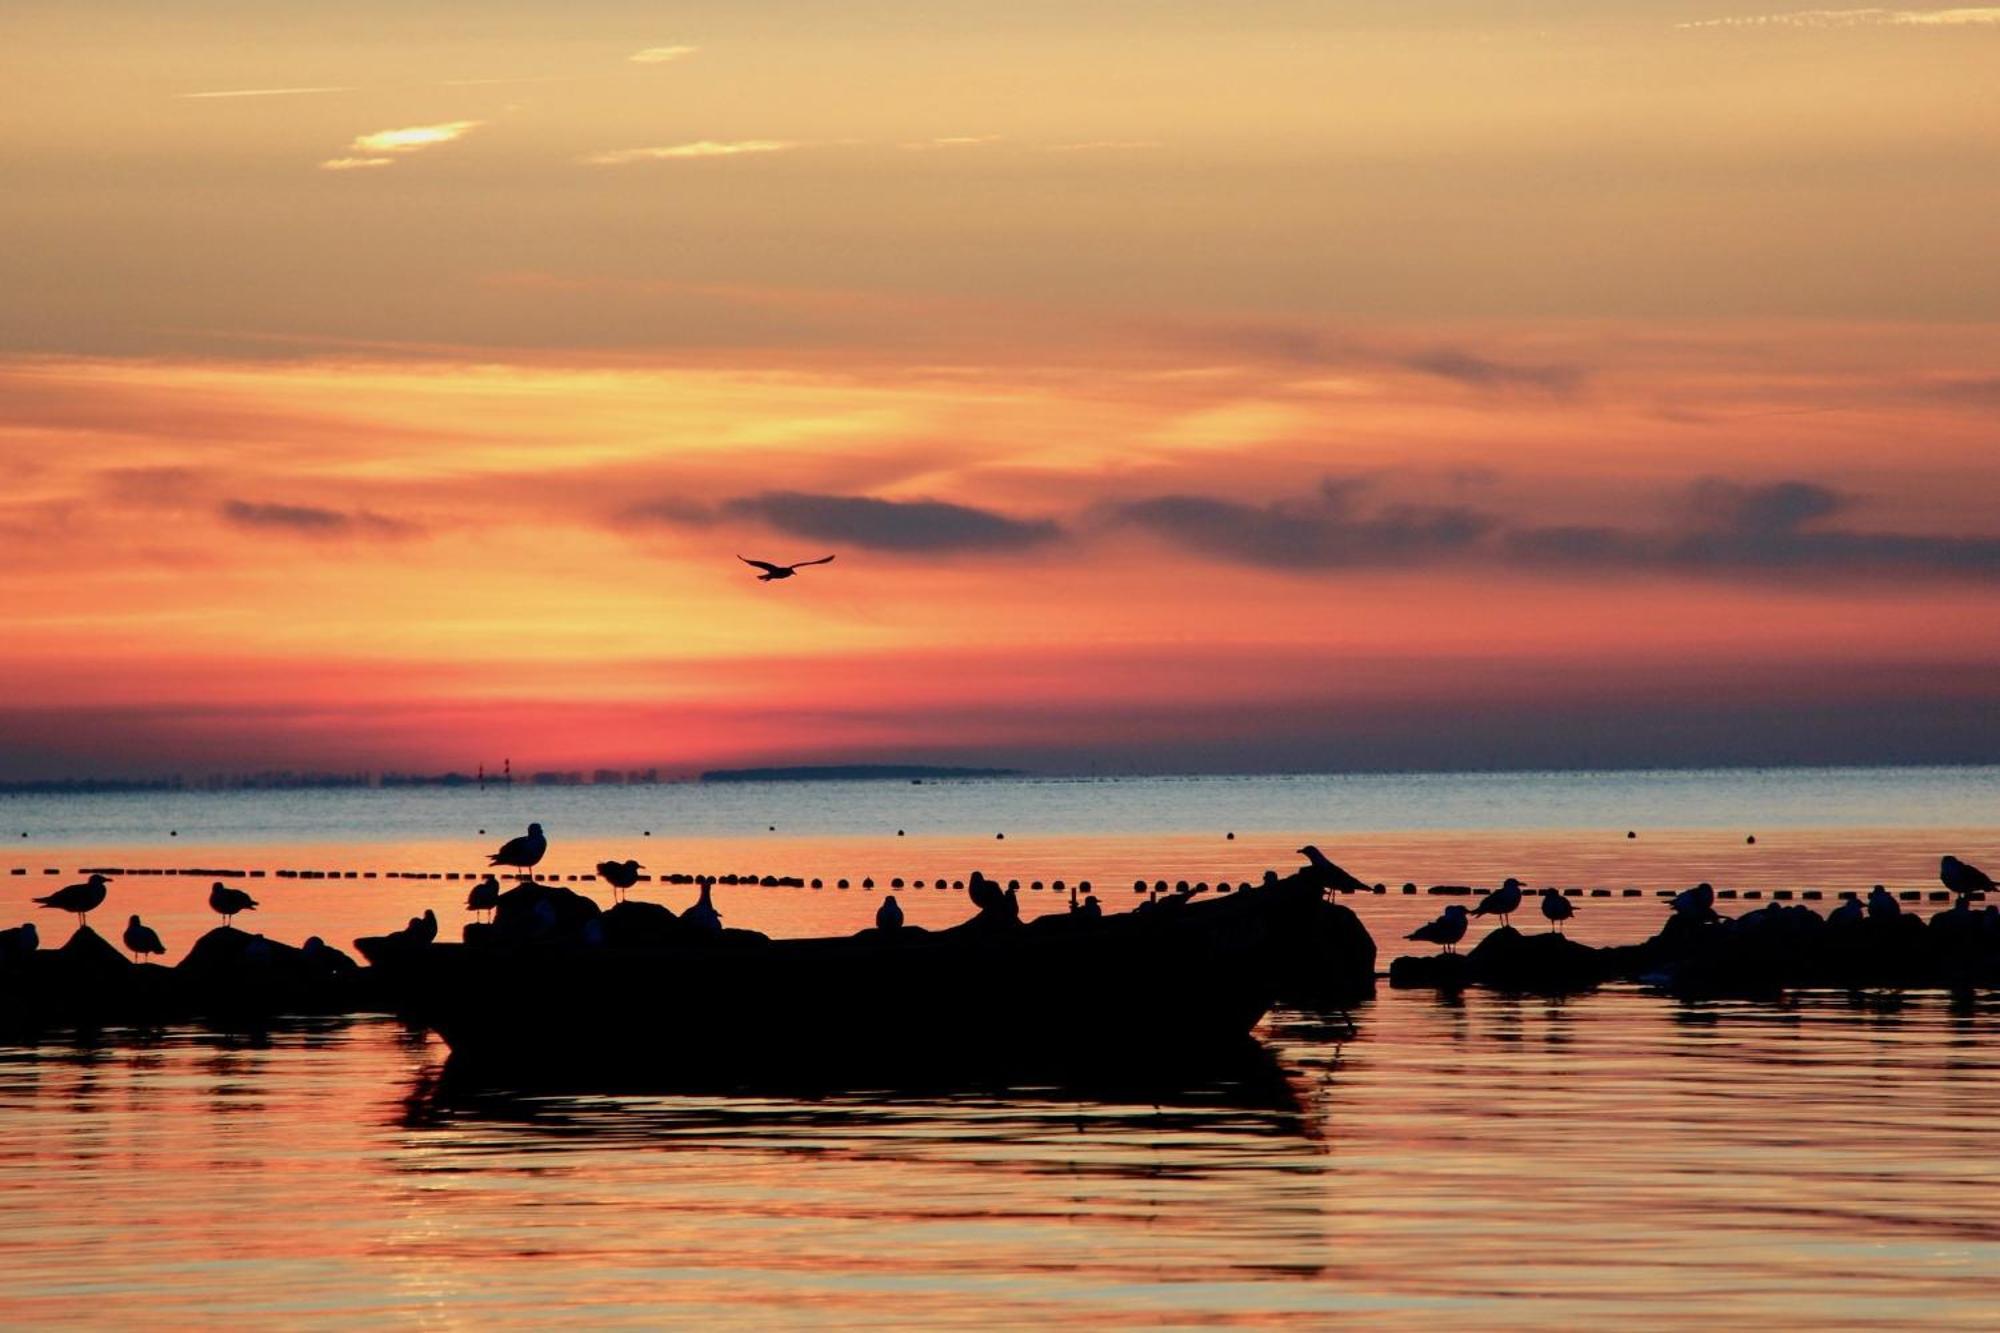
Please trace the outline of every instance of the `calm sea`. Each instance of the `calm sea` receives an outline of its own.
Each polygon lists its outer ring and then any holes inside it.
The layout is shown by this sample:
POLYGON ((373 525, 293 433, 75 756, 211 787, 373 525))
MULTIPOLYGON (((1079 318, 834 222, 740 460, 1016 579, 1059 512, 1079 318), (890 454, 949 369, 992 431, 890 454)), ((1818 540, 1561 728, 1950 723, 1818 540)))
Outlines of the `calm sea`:
MULTIPOLYGON (((457 1086, 436 1042, 380 1017, 256 1032, 61 1033, 0 1050, 0 1323, 524 1323, 741 1325, 1323 1324, 1343 1314, 1387 1326, 1668 1325, 1989 1326, 1999 1319, 2000 1001, 1927 995, 1691 1006, 1615 987, 1562 1002, 1383 992, 1353 1015, 1273 1014, 1254 1067, 1195 1085, 563 1094, 457 1086)), ((68 928, 27 901, 88 865, 142 871, 235 868, 264 905, 241 923, 280 938, 351 939, 433 906, 451 930, 466 881, 480 856, 534 818, 549 828, 551 873, 584 876, 598 858, 633 855, 659 871, 820 876, 822 889, 718 889, 729 922, 789 935, 862 926, 892 877, 916 920, 962 917, 963 895, 928 885, 972 870, 1020 881, 1029 911, 1064 900, 1034 881, 1089 879, 1117 911, 1139 877, 1233 882, 1288 865, 1307 839, 1390 893, 1351 897, 1388 957, 1437 900, 1400 886, 1524 880, 1649 895, 1579 900, 1577 935, 1629 941, 1657 926, 1660 887, 1931 888, 1941 851, 2000 867, 2000 768, 1166 779, 238 794, 0 800, 1 925, 35 917, 52 943, 68 928)), ((127 873, 95 924, 142 912, 177 954, 210 926, 204 877, 127 873)), ((1172 1024, 1174 1013, 1045 1014, 1024 998, 1023 1023, 1172 1024)), ((641 890, 679 906, 687 889, 641 890)))

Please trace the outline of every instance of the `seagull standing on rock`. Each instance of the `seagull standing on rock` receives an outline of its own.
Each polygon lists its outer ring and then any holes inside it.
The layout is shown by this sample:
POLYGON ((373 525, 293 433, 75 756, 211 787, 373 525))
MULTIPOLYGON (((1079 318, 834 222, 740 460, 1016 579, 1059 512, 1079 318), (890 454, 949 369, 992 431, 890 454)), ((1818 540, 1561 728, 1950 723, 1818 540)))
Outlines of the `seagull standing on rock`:
POLYGON ((1369 886, 1327 858, 1317 846, 1309 844, 1297 850, 1297 854, 1306 857, 1309 866, 1300 874, 1323 892, 1342 890, 1366 891, 1369 886))
POLYGON ((1694 920, 1704 922, 1718 918, 1714 908, 1715 892, 1711 884, 1703 882, 1675 896, 1671 903, 1671 910, 1675 915, 1688 917, 1694 920))
POLYGON ((1944 855, 1941 860, 1939 877, 1942 883, 1963 901, 1973 893, 1992 893, 1996 887, 1994 882, 1985 872, 1951 855, 1944 855))
POLYGON ((489 855, 489 865, 518 869, 524 872, 523 877, 544 858, 547 848, 547 842, 540 823, 531 823, 526 834, 509 840, 496 852, 489 855))
POLYGON ((218 881, 213 883, 209 894, 208 903, 212 910, 224 917, 226 925, 233 926, 233 916, 245 910, 256 910, 259 905, 253 897, 242 890, 231 888, 218 881))
POLYGON ((701 882, 698 902, 681 915, 680 921, 706 933, 719 934, 722 929, 722 921, 712 901, 712 883, 705 879, 701 882))
POLYGON ((1902 908, 1894 895, 1881 885, 1877 885, 1871 891, 1867 900, 1867 914, 1872 919, 1892 919, 1902 915, 1902 908))
POLYGON ((86 881, 65 887, 45 896, 34 898, 35 902, 46 908, 54 908, 79 915, 80 924, 87 924, 88 913, 101 905, 107 896, 108 882, 102 874, 91 874, 86 881))
POLYGON ((596 864, 596 872, 614 889, 614 901, 621 900, 623 895, 639 882, 639 872, 644 869, 643 865, 635 860, 607 861, 596 864))
POLYGON ((1405 937, 1409 940, 1434 943, 1440 945, 1446 954, 1454 954, 1456 945, 1466 934, 1468 922, 1468 911, 1463 905, 1453 904, 1446 907, 1442 915, 1432 921, 1421 926, 1405 937))
POLYGON ((1472 912, 1473 916, 1498 915, 1503 926, 1509 924, 1508 919, 1521 904, 1523 893, 1522 885, 1516 878, 1508 877, 1501 887, 1486 894, 1472 912))
POLYGON ((896 896, 891 894, 882 901, 876 913, 875 922, 877 928, 884 931, 896 931, 904 925, 904 913, 896 896))
POLYGON ((1551 887, 1544 890, 1540 899, 1540 912, 1551 924, 1551 931, 1560 934, 1563 922, 1574 916, 1575 908, 1568 898, 1555 888, 1551 887))
POLYGON ((121 938, 126 948, 132 954, 135 964, 144 955, 163 955, 166 951, 164 945, 157 933, 151 928, 143 924, 138 914, 132 914, 121 938))
POLYGON ((497 907, 501 891, 499 881, 489 873, 483 880, 473 886, 466 899, 466 908, 476 914, 493 912, 497 907))

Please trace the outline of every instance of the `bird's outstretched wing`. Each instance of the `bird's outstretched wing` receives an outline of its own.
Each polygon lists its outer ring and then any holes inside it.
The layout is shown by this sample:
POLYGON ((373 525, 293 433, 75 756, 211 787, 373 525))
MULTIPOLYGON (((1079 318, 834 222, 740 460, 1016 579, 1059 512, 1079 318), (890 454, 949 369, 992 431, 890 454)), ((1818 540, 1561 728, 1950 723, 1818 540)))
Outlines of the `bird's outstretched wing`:
POLYGON ((774 573, 780 572, 784 567, 769 562, 742 557, 739 553, 737 558, 744 563, 761 569, 767 572, 774 573))
POLYGON ((809 566, 820 565, 832 562, 835 558, 834 554, 825 557, 813 560, 799 562, 791 567, 795 569, 809 566))

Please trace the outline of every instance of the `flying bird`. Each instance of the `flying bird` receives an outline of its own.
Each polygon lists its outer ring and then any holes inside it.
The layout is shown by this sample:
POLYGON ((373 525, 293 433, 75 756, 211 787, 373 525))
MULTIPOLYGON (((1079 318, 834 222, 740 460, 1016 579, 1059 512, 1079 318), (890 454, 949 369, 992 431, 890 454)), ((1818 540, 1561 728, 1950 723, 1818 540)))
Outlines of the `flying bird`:
POLYGON ((765 582, 782 580, 794 577, 797 572, 801 568, 829 563, 836 559, 833 555, 789 565, 780 565, 769 562, 742 557, 739 553, 737 558, 746 564, 764 570, 757 578, 765 582))
POLYGON ((35 902, 46 908, 53 908, 77 914, 81 923, 87 923, 88 913, 101 905, 106 898, 108 882, 102 874, 92 874, 86 881, 65 887, 45 896, 34 898, 35 902))
POLYGON ((1439 944, 1445 953, 1454 953, 1456 944, 1465 936, 1468 923, 1467 909, 1463 905, 1453 904, 1445 908, 1442 915, 1412 932, 1405 939, 1439 944))
POLYGON ((488 874, 483 880, 473 886, 468 895, 466 902, 467 910, 477 913, 493 912, 497 907, 501 892, 501 887, 494 875, 488 874))
POLYGON ((540 823, 531 823, 526 834, 509 840, 496 852, 489 856, 489 865, 508 867, 525 871, 530 870, 542 860, 547 850, 547 842, 540 823))
POLYGON ((1551 923, 1551 930, 1560 934, 1562 923, 1574 916, 1575 906, 1555 888, 1546 888, 1541 896, 1540 903, 1541 914, 1551 923))
POLYGON ((1940 864, 1940 879, 1943 884, 1962 899, 1973 893, 1986 893, 1995 891, 1995 883, 1985 872, 1951 855, 1944 855, 1940 864))
POLYGON ((213 883, 209 894, 208 903, 212 910, 225 918, 225 924, 233 926, 233 916, 245 910, 256 910, 259 905, 253 897, 242 890, 231 888, 218 881, 213 883))
POLYGON ((596 869, 598 874, 614 888, 614 899, 619 899, 639 881, 639 872, 645 867, 634 859, 621 862, 609 861, 598 863, 596 869))
POLYGON ((1501 887, 1486 894, 1472 912, 1472 916, 1497 915, 1504 926, 1513 912, 1518 909, 1522 900, 1522 885, 1516 878, 1508 877, 1501 887))
POLYGON ((151 928, 143 924, 138 914, 132 914, 122 936, 125 947, 133 956, 134 962, 139 962, 141 955, 162 955, 166 950, 158 934, 151 928))

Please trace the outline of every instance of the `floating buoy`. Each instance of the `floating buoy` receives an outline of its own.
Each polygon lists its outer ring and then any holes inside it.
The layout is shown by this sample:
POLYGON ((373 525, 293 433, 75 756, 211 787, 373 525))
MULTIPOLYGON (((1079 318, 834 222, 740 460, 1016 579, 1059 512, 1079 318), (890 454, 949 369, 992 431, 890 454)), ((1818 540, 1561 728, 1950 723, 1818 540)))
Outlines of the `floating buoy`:
POLYGON ((1628 831, 1625 835, 1627 839, 1636 839, 1636 831, 1628 831))
POLYGON ((1752 835, 1748 835, 1745 840, 1747 845, 1754 845, 1756 842, 1756 838, 1754 834, 1752 835))
POLYGON ((1235 840, 1236 834, 1232 831, 1226 833, 1226 840, 1235 840))
POLYGON ((1004 832, 995 833, 996 840, 1004 840, 1005 836, 1004 832))

